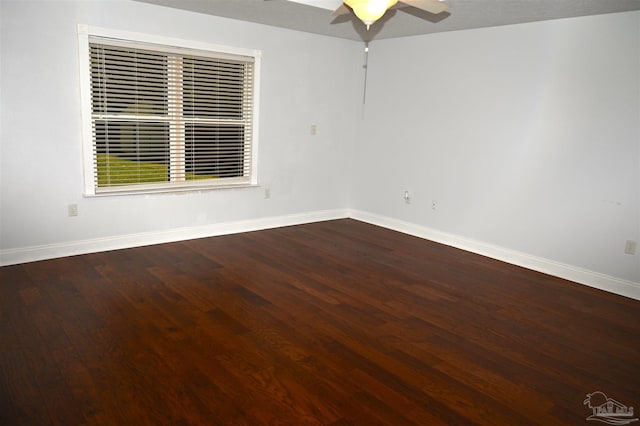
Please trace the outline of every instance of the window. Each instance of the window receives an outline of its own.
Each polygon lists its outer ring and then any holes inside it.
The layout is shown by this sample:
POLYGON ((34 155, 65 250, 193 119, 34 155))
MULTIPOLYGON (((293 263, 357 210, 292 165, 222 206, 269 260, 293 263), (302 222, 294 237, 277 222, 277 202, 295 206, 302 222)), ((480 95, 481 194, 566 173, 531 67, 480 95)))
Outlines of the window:
POLYGON ((256 183, 256 145, 255 130, 256 78, 259 52, 199 45, 138 35, 123 34, 80 27, 83 81, 83 90, 86 113, 85 122, 85 190, 88 195, 115 193, 166 191, 252 185, 256 183))

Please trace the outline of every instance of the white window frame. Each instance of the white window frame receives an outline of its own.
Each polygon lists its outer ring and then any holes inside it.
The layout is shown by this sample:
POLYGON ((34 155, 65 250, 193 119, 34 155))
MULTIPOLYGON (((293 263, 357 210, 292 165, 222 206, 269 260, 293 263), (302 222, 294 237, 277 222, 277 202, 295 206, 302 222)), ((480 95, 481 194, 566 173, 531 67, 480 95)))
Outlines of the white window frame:
POLYGON ((186 191, 212 189, 256 186, 258 182, 258 138, 260 78, 261 51, 257 50, 217 45, 206 43, 119 30, 107 29, 82 24, 78 25, 80 90, 82 114, 82 130, 84 189, 84 196, 120 195, 127 194, 186 191), (221 183, 215 179, 185 182, 178 185, 174 182, 106 187, 98 189, 94 169, 94 146, 92 120, 90 41, 97 38, 117 42, 136 43, 143 47, 164 51, 185 50, 189 52, 202 52, 206 54, 216 54, 251 57, 254 61, 253 102, 251 134, 251 152, 250 177, 248 182, 234 183, 232 179, 226 179, 221 183))

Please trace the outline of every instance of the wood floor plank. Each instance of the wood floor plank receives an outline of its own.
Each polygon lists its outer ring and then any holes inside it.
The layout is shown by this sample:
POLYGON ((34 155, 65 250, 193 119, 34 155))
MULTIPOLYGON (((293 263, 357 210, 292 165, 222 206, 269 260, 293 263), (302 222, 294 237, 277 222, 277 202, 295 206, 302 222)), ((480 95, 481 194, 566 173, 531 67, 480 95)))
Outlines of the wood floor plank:
POLYGON ((600 391, 628 406, 640 405, 640 302, 361 222, 346 219, 31 263, 0 268, 0 425, 269 425, 407 425, 584 424, 591 410, 581 403, 589 392, 600 391))

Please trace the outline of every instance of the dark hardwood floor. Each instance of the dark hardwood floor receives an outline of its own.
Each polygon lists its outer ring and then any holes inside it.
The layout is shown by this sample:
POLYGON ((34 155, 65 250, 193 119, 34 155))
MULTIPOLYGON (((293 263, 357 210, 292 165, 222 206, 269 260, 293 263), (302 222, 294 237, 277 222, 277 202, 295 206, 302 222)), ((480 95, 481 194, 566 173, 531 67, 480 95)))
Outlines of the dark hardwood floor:
POLYGON ((269 424, 296 425, 452 424, 519 425, 585 424, 592 410, 583 403, 588 393, 600 391, 623 404, 640 408, 640 302, 352 220, 342 220, 52 260, 0 268, 0 425, 258 425, 269 424))

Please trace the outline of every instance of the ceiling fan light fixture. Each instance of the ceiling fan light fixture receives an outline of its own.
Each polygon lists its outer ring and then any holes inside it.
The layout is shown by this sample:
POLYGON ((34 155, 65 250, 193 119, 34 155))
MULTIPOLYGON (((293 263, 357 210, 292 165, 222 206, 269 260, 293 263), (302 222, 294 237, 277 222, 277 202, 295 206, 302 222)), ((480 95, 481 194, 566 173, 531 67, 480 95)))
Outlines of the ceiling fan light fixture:
POLYGON ((370 25, 382 17, 388 9, 395 5, 399 0, 344 0, 344 3, 352 9, 355 14, 367 27, 369 30, 370 25))

